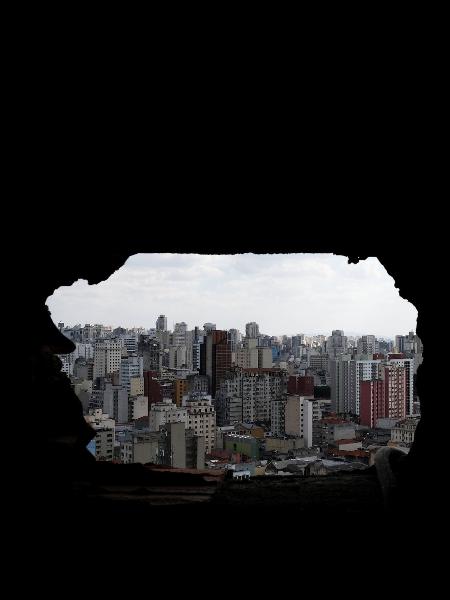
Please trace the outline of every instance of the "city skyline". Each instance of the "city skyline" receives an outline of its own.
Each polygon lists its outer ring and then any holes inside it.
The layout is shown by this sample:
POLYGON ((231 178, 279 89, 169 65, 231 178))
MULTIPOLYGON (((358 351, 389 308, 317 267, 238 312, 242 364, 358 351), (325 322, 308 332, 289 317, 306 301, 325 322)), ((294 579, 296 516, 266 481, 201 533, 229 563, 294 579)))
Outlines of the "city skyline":
POLYGON ((308 335, 330 335, 332 330, 340 329, 350 336, 373 334, 381 338, 393 339, 396 334, 416 330, 417 311, 413 305, 400 297, 392 279, 376 258, 369 258, 356 264, 348 264, 346 257, 327 254, 215 255, 173 254, 139 254, 132 256, 106 281, 90 286, 82 279, 72 285, 59 288, 46 300, 54 322, 77 323, 100 323, 117 326, 154 328, 157 316, 166 314, 170 330, 176 322, 186 322, 189 328, 209 322, 216 323, 218 329, 237 329, 245 332, 245 324, 252 321, 259 323, 261 333, 273 336, 303 334, 308 335))

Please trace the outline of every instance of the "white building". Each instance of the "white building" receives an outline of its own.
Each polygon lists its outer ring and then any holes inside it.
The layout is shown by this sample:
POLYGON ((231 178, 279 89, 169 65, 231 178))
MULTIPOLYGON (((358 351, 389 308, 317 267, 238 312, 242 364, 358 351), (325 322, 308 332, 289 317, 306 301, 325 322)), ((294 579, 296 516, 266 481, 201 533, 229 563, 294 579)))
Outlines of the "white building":
POLYGON ((73 375, 73 371, 75 360, 75 355, 74 357, 74 353, 69 354, 61 354, 57 356, 60 360, 62 365, 61 367, 61 371, 67 375, 69 376, 73 375))
POLYGON ((87 360, 90 359, 94 358, 94 348, 93 344, 89 343, 76 343, 76 348, 74 352, 75 359, 79 358, 83 358, 87 360))
POLYGON ((179 407, 169 399, 165 399, 159 403, 152 403, 150 407, 149 416, 149 425, 150 431, 159 431, 159 427, 168 423, 182 422, 187 423, 187 409, 184 407, 179 407))
POLYGON ((319 402, 312 397, 308 397, 296 395, 288 395, 286 400, 285 417, 285 430, 286 434, 302 438, 305 442, 305 447, 311 447, 313 444, 313 422, 321 420, 321 412, 319 406, 319 402))

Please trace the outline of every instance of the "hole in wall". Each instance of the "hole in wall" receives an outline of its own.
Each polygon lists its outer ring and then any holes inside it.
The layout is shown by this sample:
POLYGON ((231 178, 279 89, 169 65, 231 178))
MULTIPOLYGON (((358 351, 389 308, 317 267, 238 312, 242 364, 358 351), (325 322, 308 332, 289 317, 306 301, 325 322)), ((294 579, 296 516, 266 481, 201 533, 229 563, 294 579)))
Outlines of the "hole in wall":
MULTIPOLYGON (((237 393, 241 404, 240 420, 244 426, 222 435, 229 436, 234 451, 236 444, 234 435, 241 435, 239 458, 257 459, 254 440, 256 435, 266 438, 265 447, 275 448, 281 456, 302 455, 302 447, 312 447, 312 431, 308 432, 306 444, 301 422, 301 403, 292 407, 293 415, 299 412, 298 432, 291 428, 289 436, 304 441, 297 444, 277 444, 278 436, 286 437, 279 420, 286 420, 286 410, 277 415, 277 434, 273 430, 272 405, 258 412, 253 405, 244 410, 244 384, 255 387, 254 382, 248 383, 251 369, 273 369, 274 373, 261 373, 261 387, 277 387, 271 382, 285 372, 286 394, 289 378, 313 377, 317 396, 334 396, 330 362, 340 361, 340 345, 345 337, 345 350, 367 355, 406 351, 415 348, 414 371, 422 359, 420 340, 410 339, 407 333, 415 330, 417 311, 410 303, 399 297, 393 280, 375 257, 352 264, 343 256, 321 254, 219 255, 172 254, 136 254, 106 281, 90 286, 83 280, 58 289, 47 301, 55 323, 78 344, 73 356, 62 357, 64 368, 77 385, 90 371, 75 368, 76 363, 94 359, 96 337, 118 338, 124 349, 119 359, 129 360, 126 355, 138 354, 139 335, 159 341, 161 353, 151 371, 159 370, 169 379, 182 380, 197 371, 209 378, 209 393, 216 416, 221 412, 220 427, 232 426, 222 395, 237 393), (220 372, 219 381, 212 382, 211 365, 200 364, 201 349, 188 350, 195 328, 206 353, 205 324, 215 326, 216 331, 227 331, 227 342, 232 344, 232 355, 220 372), (229 380, 236 367, 248 371, 236 386, 237 392, 220 390, 226 376, 229 380), (167 316, 167 330, 175 333, 163 336, 156 332, 156 319, 162 314, 167 316), (330 360, 325 368, 311 367, 320 363, 320 355, 326 354, 330 360), (125 341, 127 337, 136 337, 136 347, 129 341, 127 351, 125 341), (258 324, 258 329, 246 331, 246 324, 258 324), (333 331, 343 331, 345 336, 332 335, 333 331), (270 354, 265 350, 255 353, 255 349, 270 348, 270 354), (173 350, 185 346, 187 351, 173 350)), ((351 427, 345 432, 345 422, 358 423, 359 403, 336 404, 336 398, 323 397, 319 408, 322 418, 341 419, 343 436, 352 436, 351 427)), ((136 411, 122 409, 119 421, 125 432, 154 405, 168 399, 163 390, 158 397, 148 399, 136 411)), ((346 459, 363 457, 349 454, 363 449, 365 440, 361 429, 356 429, 353 437, 342 438, 358 441, 336 445, 335 457, 346 459)), ((116 389, 122 385, 119 366, 117 371, 93 378, 91 394, 105 387, 105 380, 116 389)), ((182 394, 189 389, 177 384, 182 390, 175 394, 172 384, 170 400, 181 409, 183 405, 182 394)), ((92 404, 84 394, 84 410, 103 409, 102 402, 92 404)), ((106 459, 121 460, 121 455, 113 450, 106 459)), ((146 396, 136 381, 135 397, 146 396)), ((224 456, 209 452, 218 461, 224 456)), ((127 459, 133 456, 128 443, 127 459)), ((281 399, 278 385, 275 401, 281 399)), ((312 414, 307 403, 302 410, 312 414)), ((416 407, 410 406, 407 413, 414 413, 416 407)), ((117 412, 110 400, 108 407, 117 412)), ((208 450, 212 443, 208 432, 208 450)), ((375 442, 387 439, 380 435, 375 442)))

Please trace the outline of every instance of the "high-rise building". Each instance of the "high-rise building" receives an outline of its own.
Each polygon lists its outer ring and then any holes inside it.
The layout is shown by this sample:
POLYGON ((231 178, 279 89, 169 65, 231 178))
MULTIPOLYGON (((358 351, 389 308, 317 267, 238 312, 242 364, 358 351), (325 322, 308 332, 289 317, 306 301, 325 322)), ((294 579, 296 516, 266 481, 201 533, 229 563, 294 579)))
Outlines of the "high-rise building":
POLYGON ((185 407, 187 412, 186 424, 186 428, 194 431, 195 435, 203 437, 205 441, 205 450, 206 454, 210 454, 214 448, 216 431, 216 412, 211 400, 211 396, 190 394, 183 398, 183 407, 185 407))
POLYGON ((231 346, 228 340, 228 336, 227 331, 219 330, 213 330, 208 332, 205 342, 202 346, 201 351, 201 369, 200 373, 208 376, 210 383, 210 388, 213 399, 216 395, 219 389, 220 383, 224 378, 226 373, 231 369, 231 346))
POLYGON ((120 372, 119 379, 120 385, 126 389, 128 393, 130 393, 131 385, 131 378, 143 378, 143 357, 139 356, 129 356, 127 357, 123 357, 120 363, 120 372))
POLYGON ((311 447, 313 444, 313 423, 321 420, 321 412, 318 401, 311 398, 295 395, 287 395, 285 411, 285 430, 286 434, 296 436, 304 439, 305 443, 305 447, 311 447))
POLYGON ((172 334, 172 346, 186 346, 187 340, 186 341, 187 331, 187 325, 184 321, 180 323, 175 323, 174 330, 172 334))
POLYGON ((150 431, 159 431, 159 428, 167 423, 180 422, 186 423, 187 417, 187 409, 176 405, 169 399, 164 399, 163 401, 151 404, 149 414, 149 427, 150 431))
POLYGON ((302 396, 314 396, 314 376, 308 376, 292 375, 294 376, 289 376, 287 389, 287 393, 302 396))
POLYGON ((112 416, 117 423, 127 423, 129 414, 128 407, 128 393, 126 389, 119 385, 114 385, 110 382, 105 382, 102 392, 102 400, 103 412, 112 416))
POLYGON ((285 434, 285 417, 286 401, 285 397, 280 399, 271 401, 271 419, 270 430, 273 435, 279 436, 285 434))
POLYGON ((327 346, 327 352, 330 358, 335 358, 340 355, 343 355, 347 353, 347 338, 342 330, 332 330, 332 336, 328 337, 327 346))
POLYGON ((94 380, 100 377, 104 377, 111 373, 118 372, 120 368, 122 352, 122 345, 119 341, 113 340, 103 340, 95 343, 94 348, 94 363, 93 374, 94 380))
POLYGON ((144 371, 155 371, 160 372, 162 368, 162 353, 160 343, 155 339, 145 335, 140 335, 138 345, 138 354, 143 357, 143 367, 144 371))
POLYGON ((407 384, 407 371, 406 366, 393 361, 388 361, 388 363, 383 365, 381 372, 381 379, 384 385, 385 407, 385 418, 404 419, 409 411, 412 410, 412 402, 411 409, 408 405, 407 384))
POLYGON ((105 461, 112 461, 114 456, 115 421, 110 418, 108 414, 104 414, 101 409, 96 409, 94 410, 90 410, 88 415, 84 416, 86 421, 96 432, 95 438, 88 443, 87 449, 95 456, 96 460, 105 461))
POLYGON ((246 337, 249 338, 254 338, 254 339, 258 338, 260 334, 259 331, 259 325, 255 322, 251 322, 246 324, 246 337))
POLYGON ((157 318, 156 323, 156 330, 159 331, 167 331, 167 318, 165 315, 161 315, 157 318))
POLYGON ((363 355, 375 354, 379 352, 379 343, 374 335, 364 335, 357 341, 357 354, 365 354, 363 355))
POLYGON ((338 359, 334 358, 329 361, 331 397, 331 407, 333 411, 339 414, 342 413, 350 413, 350 369, 351 355, 341 355, 338 359))
POLYGON ((377 419, 381 418, 385 418, 385 398, 384 394, 385 386, 383 380, 360 381, 360 424, 371 428, 375 428, 377 424, 377 419))
POLYGON ((220 387, 220 391, 216 400, 219 424, 222 426, 231 424, 237 420, 248 422, 263 421, 269 422, 271 418, 271 411, 272 401, 281 399, 286 390, 286 380, 284 372, 277 368, 269 369, 244 369, 236 367, 227 374, 220 387))
POLYGON ((229 329, 228 332, 228 338, 231 346, 231 350, 232 352, 236 352, 236 350, 241 342, 242 336, 240 332, 236 329, 229 329))
POLYGON ((396 365, 405 368, 405 391, 406 397, 405 404, 406 416, 414 415, 414 377, 415 363, 414 358, 398 358, 388 355, 388 360, 386 361, 388 365, 396 365))

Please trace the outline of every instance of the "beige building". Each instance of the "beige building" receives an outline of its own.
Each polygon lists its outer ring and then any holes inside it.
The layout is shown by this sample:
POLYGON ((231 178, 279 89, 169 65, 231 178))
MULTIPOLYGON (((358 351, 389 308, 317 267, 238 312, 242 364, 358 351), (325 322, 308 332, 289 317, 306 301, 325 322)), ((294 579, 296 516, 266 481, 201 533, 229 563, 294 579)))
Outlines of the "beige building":
POLYGON ((131 377, 130 380, 130 390, 129 392, 130 396, 140 396, 144 395, 144 378, 142 377, 131 377))
POLYGON ((94 362, 93 375, 94 379, 101 377, 105 377, 108 373, 118 372, 120 369, 122 349, 122 345, 120 342, 111 340, 105 340, 95 343, 94 350, 94 362))
POLYGON ((285 430, 286 434, 302 438, 305 442, 305 447, 311 447, 313 444, 313 423, 321 419, 321 413, 318 401, 311 396, 287 395, 285 414, 285 430))
POLYGON ((186 428, 194 431, 195 435, 204 437, 205 441, 205 454, 211 453, 215 446, 216 424, 216 414, 215 409, 212 405, 211 398, 206 395, 197 400, 189 399, 183 399, 183 403, 187 411, 186 428))

